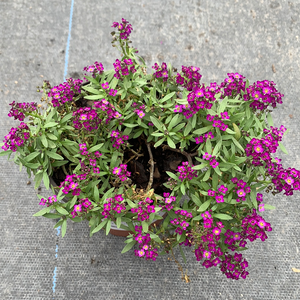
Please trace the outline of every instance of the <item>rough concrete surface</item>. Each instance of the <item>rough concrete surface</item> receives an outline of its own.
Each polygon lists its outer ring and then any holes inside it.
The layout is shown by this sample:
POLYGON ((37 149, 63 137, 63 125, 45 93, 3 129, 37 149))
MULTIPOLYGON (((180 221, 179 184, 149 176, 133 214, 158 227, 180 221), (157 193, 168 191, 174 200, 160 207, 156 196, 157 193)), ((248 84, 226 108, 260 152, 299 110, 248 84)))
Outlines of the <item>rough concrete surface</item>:
MULTIPOLYGON (((103 63, 107 70, 120 55, 111 45, 112 22, 126 18, 133 26, 132 41, 146 61, 151 72, 151 66, 156 62, 169 62, 179 69, 183 65, 193 65, 201 68, 202 82, 221 82, 229 72, 240 72, 252 82, 265 79, 273 80, 284 95, 284 103, 274 113, 275 125, 284 124, 291 132, 283 139, 290 156, 279 153, 285 167, 300 169, 299 113, 300 73, 299 45, 300 25, 300 1, 240 0, 141 1, 125 0, 97 1, 93 0, 77 1, 0 0, 0 67, 0 96, 2 107, 0 111, 0 135, 2 139, 17 122, 7 117, 11 101, 24 102, 38 101, 39 96, 35 91, 45 78, 55 85, 63 82, 64 70, 67 65, 67 78, 81 76, 83 67, 97 60, 103 63), (73 9, 71 29, 71 38, 68 43, 71 7, 73 9)), ((264 218, 274 226, 265 242, 254 242, 245 254, 250 266, 250 276, 245 280, 234 281, 228 279, 216 268, 206 269, 196 262, 194 254, 186 251, 188 271, 192 281, 188 284, 183 282, 175 264, 168 261, 166 257, 160 257, 154 262, 146 262, 134 256, 133 250, 121 255, 124 238, 106 236, 102 231, 90 238, 87 224, 68 223, 67 235, 63 238, 57 236, 53 220, 31 217, 39 209, 37 196, 32 184, 27 186, 28 177, 25 170, 19 171, 17 166, 5 157, 0 157, 0 235, 0 299, 84 299, 254 299, 300 299, 300 273, 293 272, 292 268, 300 268, 299 242, 300 224, 300 193, 287 197, 281 195, 265 197, 267 202, 278 207, 275 211, 264 212, 264 218)), ((43 188, 38 192, 46 196, 50 193, 43 188)))

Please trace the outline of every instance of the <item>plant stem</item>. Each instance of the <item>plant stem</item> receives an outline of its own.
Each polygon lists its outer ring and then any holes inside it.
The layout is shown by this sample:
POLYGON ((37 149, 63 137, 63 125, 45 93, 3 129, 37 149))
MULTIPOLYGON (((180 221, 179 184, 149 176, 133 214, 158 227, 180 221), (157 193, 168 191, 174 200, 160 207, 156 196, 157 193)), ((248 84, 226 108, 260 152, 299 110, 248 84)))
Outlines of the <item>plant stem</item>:
POLYGON ((192 157, 197 155, 198 153, 199 152, 189 153, 185 151, 183 151, 179 149, 174 149, 168 146, 169 145, 164 145, 163 148, 163 150, 168 149, 172 151, 180 153, 187 157, 190 167, 192 167, 193 163, 192 162, 192 157))
POLYGON ((153 180, 154 166, 153 155, 152 155, 150 143, 146 143, 147 145, 148 150, 149 154, 149 156, 150 158, 148 163, 150 164, 150 175, 148 185, 146 191, 150 190, 152 186, 153 180))

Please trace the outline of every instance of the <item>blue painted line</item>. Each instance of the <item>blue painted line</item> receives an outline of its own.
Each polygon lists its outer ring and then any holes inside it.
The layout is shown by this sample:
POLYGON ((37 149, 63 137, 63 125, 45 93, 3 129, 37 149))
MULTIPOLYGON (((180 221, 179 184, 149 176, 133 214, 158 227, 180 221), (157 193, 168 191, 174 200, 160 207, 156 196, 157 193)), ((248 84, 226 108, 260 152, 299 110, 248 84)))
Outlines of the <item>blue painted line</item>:
MULTIPOLYGON (((72 20, 73 14, 74 0, 72 0, 71 3, 70 15, 69 22, 69 29, 67 43, 65 55, 65 60, 64 77, 64 81, 66 81, 66 78, 68 70, 69 50, 70 42, 71 38, 72 20)), ((53 292, 53 300, 54 298, 56 285, 57 277, 57 267, 55 266, 53 273, 53 284, 52 288, 53 292)), ((57 230, 57 237, 55 254, 55 258, 57 261, 58 255, 58 244, 60 232, 61 227, 58 227, 57 230)))
POLYGON ((64 78, 64 82, 66 79, 68 68, 69 52, 69 48, 71 37, 72 20, 73 12, 74 0, 72 0, 71 5, 70 13, 69 26, 69 30, 67 43, 65 55, 65 61, 64 78))

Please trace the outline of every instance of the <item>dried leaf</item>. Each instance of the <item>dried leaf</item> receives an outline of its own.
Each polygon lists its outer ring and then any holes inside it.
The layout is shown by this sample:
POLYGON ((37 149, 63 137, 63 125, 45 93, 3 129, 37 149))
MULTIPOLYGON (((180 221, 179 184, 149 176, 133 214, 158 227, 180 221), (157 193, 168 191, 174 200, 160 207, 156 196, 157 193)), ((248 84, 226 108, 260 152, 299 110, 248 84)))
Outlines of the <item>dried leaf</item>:
POLYGON ((300 273, 300 269, 292 268, 293 272, 295 272, 300 273))

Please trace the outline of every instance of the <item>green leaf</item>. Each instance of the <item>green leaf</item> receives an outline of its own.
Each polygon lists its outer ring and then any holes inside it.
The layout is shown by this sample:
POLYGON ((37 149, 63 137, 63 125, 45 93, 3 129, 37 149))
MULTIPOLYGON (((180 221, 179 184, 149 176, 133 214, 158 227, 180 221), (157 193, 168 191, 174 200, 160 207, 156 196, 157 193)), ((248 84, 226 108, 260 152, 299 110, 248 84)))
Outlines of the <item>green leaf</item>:
POLYGON ((222 139, 220 139, 216 145, 213 150, 212 156, 216 156, 217 155, 219 151, 222 146, 222 139))
POLYGON ((58 125, 58 123, 56 122, 50 122, 48 123, 43 126, 44 128, 48 128, 53 127, 58 125))
POLYGON ((103 143, 101 143, 96 145, 95 145, 88 150, 90 153, 98 150, 103 147, 103 143))
MULTIPOLYGON (((168 127, 168 131, 172 131, 171 130, 176 124, 178 124, 177 120, 179 119, 179 114, 176 114, 172 119, 169 124, 168 127)), ((170 116, 172 116, 171 114, 170 116)))
POLYGON ((66 233, 67 225, 67 219, 63 220, 63 222, 61 226, 61 231, 62 229, 61 233, 62 237, 64 237, 66 233))
POLYGON ((131 208, 136 208, 137 206, 137 204, 136 204, 129 199, 126 199, 126 201, 130 207, 131 208))
POLYGON ((106 224, 108 220, 109 219, 105 219, 91 232, 94 233, 95 233, 101 230, 106 224))
POLYGON ((213 199, 210 199, 206 201, 199 207, 200 208, 196 211, 200 212, 202 212, 206 211, 210 204, 212 200, 213 199))
POLYGON ((136 241, 134 240, 129 243, 127 244, 126 245, 121 252, 122 254, 129 251, 136 243, 136 241))
POLYGON ((54 152, 47 150, 46 149, 46 154, 50 157, 56 160, 64 160, 64 158, 60 155, 54 152))
POLYGON ((219 115, 222 111, 223 113, 227 105, 228 97, 226 96, 221 102, 219 106, 218 113, 219 115))
POLYGON ((74 113, 70 113, 66 115, 65 115, 60 122, 61 124, 66 122, 70 119, 72 118, 73 114, 74 113))
POLYGON ((99 200, 99 190, 96 184, 94 187, 94 198, 97 203, 99 200))
POLYGON ((41 138, 40 136, 41 140, 41 141, 45 148, 49 147, 48 146, 48 142, 46 137, 45 134, 42 134, 41 138))
POLYGON ((194 131, 193 130, 193 134, 199 135, 203 134, 207 132, 211 129, 212 129, 213 126, 212 125, 208 125, 210 126, 203 127, 194 131))
POLYGON ((101 99, 105 96, 102 94, 98 95, 89 95, 84 97, 85 99, 90 100, 96 100, 101 99))
POLYGON ((212 152, 212 147, 210 139, 207 139, 205 145, 206 153, 207 151, 210 155, 212 152))
POLYGON ((270 126, 274 126, 273 120, 270 112, 269 114, 268 112, 267 117, 268 125, 270 126))
POLYGON ((217 218, 221 220, 229 220, 233 219, 232 217, 226 214, 218 213, 220 214, 213 214, 212 216, 213 218, 217 218))
POLYGON ((47 213, 43 215, 45 217, 51 219, 57 219, 61 217, 61 215, 52 213, 47 213))
POLYGON ((34 152, 32 153, 31 153, 24 158, 24 159, 26 162, 30 162, 32 160, 40 154, 40 152, 34 152))
POLYGON ((179 179, 177 175, 169 171, 166 171, 167 175, 176 180, 177 181, 179 181, 179 179))
POLYGON ((168 94, 163 98, 160 100, 158 101, 161 103, 162 103, 173 97, 175 94, 175 92, 171 92, 173 93, 168 94))
POLYGON ((168 136, 167 137, 167 142, 170 148, 175 149, 176 149, 176 146, 172 139, 168 136))
POLYGON ((116 165, 118 161, 118 159, 117 159, 119 155, 119 152, 115 151, 114 152, 111 159, 111 165, 110 163, 111 168, 114 168, 116 165))
POLYGON ((164 130, 162 125, 158 119, 153 116, 150 116, 150 118, 152 122, 159 130, 163 132, 164 130))
POLYGON ((233 136, 232 139, 234 143, 238 148, 244 152, 245 152, 244 148, 243 148, 239 142, 238 142, 233 136))
POLYGON ((106 226, 106 235, 108 235, 110 231, 111 227, 111 219, 108 219, 106 226))
POLYGON ((193 170, 200 170, 206 167, 207 167, 208 164, 207 163, 203 163, 192 167, 193 170))
POLYGON ((49 184, 50 182, 49 177, 47 173, 47 172, 44 171, 43 174, 43 181, 46 188, 47 189, 49 189, 49 184))
POLYGON ((156 148, 162 144, 165 140, 165 137, 159 140, 154 144, 154 148, 156 148))
POLYGON ((12 150, 5 150, 7 151, 2 151, 0 152, 0 156, 3 156, 8 155, 12 153, 12 150))
POLYGON ((264 204, 264 208, 268 210, 272 210, 277 208, 276 207, 268 204, 264 204))
POLYGON ((207 181, 208 180, 210 176, 211 168, 209 168, 206 172, 202 180, 205 181, 207 181))
POLYGON ((131 128, 138 126, 138 124, 127 123, 123 123, 124 126, 131 128))
POLYGON ((69 212, 63 208, 59 206, 55 207, 56 211, 63 215, 69 215, 69 212))
POLYGON ((189 121, 186 127, 185 127, 183 135, 186 136, 189 134, 192 129, 191 121, 190 123, 189 121))
POLYGON ((143 232, 147 233, 149 228, 149 224, 147 222, 143 221, 142 222, 142 226, 143 232))
POLYGON ((185 185, 183 183, 180 185, 180 189, 183 195, 187 194, 186 193, 185 185))
POLYGON ((192 201, 198 206, 200 207, 202 204, 199 198, 196 194, 191 194, 192 201))
POLYGON ((120 228, 121 222, 121 217, 117 217, 116 220, 116 224, 117 228, 120 228))
POLYGON ((216 190, 218 185, 218 181, 219 177, 217 173, 215 172, 214 171, 212 178, 212 185, 213 189, 215 189, 216 190))
POLYGON ((39 186, 42 180, 43 176, 43 172, 40 172, 35 175, 35 180, 34 178, 35 182, 35 187, 33 188, 37 189, 39 186))
POLYGON ((56 167, 64 165, 68 163, 68 161, 66 160, 62 161, 56 161, 51 164, 53 167, 56 167))
POLYGON ((33 216, 43 216, 45 214, 50 212, 51 210, 51 206, 50 206, 48 207, 47 207, 34 214, 33 216))
POLYGON ((288 153, 286 149, 282 143, 280 142, 278 142, 279 146, 283 153, 284 152, 285 154, 289 154, 288 153))

